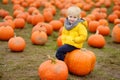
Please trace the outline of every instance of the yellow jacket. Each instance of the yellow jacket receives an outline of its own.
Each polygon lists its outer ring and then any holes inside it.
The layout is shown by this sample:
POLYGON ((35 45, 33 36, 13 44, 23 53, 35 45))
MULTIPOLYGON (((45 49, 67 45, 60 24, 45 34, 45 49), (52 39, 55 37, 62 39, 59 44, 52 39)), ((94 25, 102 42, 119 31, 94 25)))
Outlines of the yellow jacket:
POLYGON ((74 27, 74 28, 70 30, 66 30, 64 26, 62 32, 62 43, 64 44, 68 44, 74 46, 78 48, 82 48, 84 42, 87 38, 87 31, 86 26, 87 28, 87 22, 86 21, 78 23, 78 25, 74 27))

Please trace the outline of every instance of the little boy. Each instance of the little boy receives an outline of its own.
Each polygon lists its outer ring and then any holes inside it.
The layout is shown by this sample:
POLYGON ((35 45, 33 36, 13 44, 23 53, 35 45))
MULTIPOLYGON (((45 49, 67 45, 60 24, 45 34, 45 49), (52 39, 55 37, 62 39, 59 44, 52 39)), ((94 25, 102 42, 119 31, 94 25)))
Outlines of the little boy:
POLYGON ((83 44, 87 38, 87 31, 86 26, 87 28, 87 23, 84 19, 80 18, 80 13, 81 11, 79 7, 75 6, 72 6, 68 8, 67 13, 67 17, 64 23, 64 26, 62 32, 62 41, 63 45, 60 47, 58 49, 56 53, 56 55, 57 59, 65 61, 64 60, 65 54, 68 52, 70 52, 76 49, 79 49, 83 47, 83 44))

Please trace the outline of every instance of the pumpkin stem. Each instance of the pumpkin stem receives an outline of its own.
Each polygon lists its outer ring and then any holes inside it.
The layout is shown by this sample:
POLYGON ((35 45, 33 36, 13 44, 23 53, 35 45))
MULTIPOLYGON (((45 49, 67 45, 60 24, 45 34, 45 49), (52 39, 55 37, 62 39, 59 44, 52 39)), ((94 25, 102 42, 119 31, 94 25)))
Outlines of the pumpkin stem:
POLYGON ((16 33, 14 33, 14 37, 16 37, 16 33))
POLYGON ((82 51, 87 51, 87 49, 85 48, 81 48, 82 51))
POLYGON ((120 27, 120 24, 118 24, 118 27, 120 27))
POLYGON ((56 61, 56 60, 49 55, 47 55, 48 59, 50 59, 52 64, 53 62, 55 65, 56 61))
POLYGON ((99 34, 99 32, 100 31, 96 30, 96 34, 99 34))

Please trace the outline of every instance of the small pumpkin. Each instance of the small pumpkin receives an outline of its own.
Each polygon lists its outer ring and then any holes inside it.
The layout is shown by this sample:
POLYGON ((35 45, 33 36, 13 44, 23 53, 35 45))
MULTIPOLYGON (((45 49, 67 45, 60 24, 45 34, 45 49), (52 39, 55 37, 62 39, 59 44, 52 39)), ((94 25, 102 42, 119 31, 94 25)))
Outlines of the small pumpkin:
POLYGON ((118 17, 116 14, 109 14, 108 17, 108 21, 112 23, 114 23, 114 20, 119 18, 118 17))
POLYGON ((24 50, 26 46, 26 44, 25 40, 21 37, 15 37, 17 36, 10 38, 8 42, 8 46, 11 51, 14 51, 19 52, 24 50))
POLYGON ((92 71, 93 71, 93 70, 95 66, 96 61, 96 57, 94 53, 94 52, 91 51, 83 48, 81 49, 76 49, 70 52, 69 52, 65 55, 65 59, 64 60, 68 67, 68 70, 72 73, 76 75, 84 76, 88 74, 92 71))
POLYGON ((39 23, 35 25, 32 29, 32 33, 37 30, 46 32, 46 29, 44 25, 42 24, 44 23, 39 23))
POLYGON ((13 20, 13 17, 9 15, 7 16, 6 17, 5 15, 4 20, 13 20))
POLYGON ((120 24, 120 19, 115 19, 114 22, 115 26, 117 24, 120 24))
POLYGON ((108 26, 108 21, 105 19, 100 19, 99 22, 100 25, 108 26))
POLYGON ((32 14, 34 10, 38 10, 37 9, 36 7, 28 7, 28 13, 31 14, 32 14))
POLYGON ((58 47, 62 46, 62 43, 61 36, 58 36, 57 41, 57 45, 58 47))
POLYGON ((45 33, 47 32, 41 31, 37 31, 39 30, 35 31, 34 31, 31 36, 31 40, 33 44, 39 45, 43 45, 47 42, 48 38, 47 34, 45 33))
POLYGON ((27 23, 32 24, 32 18, 33 16, 32 15, 28 15, 26 19, 27 23))
POLYGON ((38 74, 41 80, 67 80, 68 76, 68 70, 67 66, 64 61, 58 60, 56 58, 56 60, 52 58, 49 59, 51 60, 47 60, 40 64, 39 68, 38 69, 38 74))
POLYGON ((24 28, 25 26, 25 20, 22 18, 15 18, 14 20, 15 28, 24 28))
POLYGON ((31 21, 32 25, 35 25, 39 23, 40 22, 44 22, 44 17, 40 12, 36 14, 34 11, 32 15, 32 20, 31 21))
POLYGON ((61 21, 57 20, 53 20, 48 23, 51 24, 53 28, 54 31, 58 31, 63 25, 63 23, 61 21))
POLYGON ((63 28, 62 26, 59 30, 58 34, 59 36, 63 34, 62 33, 63 28))
POLYGON ((95 33, 98 26, 99 26, 99 22, 94 20, 92 21, 90 21, 88 25, 88 29, 89 31, 94 33, 94 31, 95 33))
POLYGON ((52 25, 51 25, 48 23, 44 23, 44 27, 45 25, 47 35, 49 36, 53 33, 53 29, 52 25))
POLYGON ((53 16, 52 12, 48 11, 44 11, 43 14, 45 22, 49 22, 53 20, 53 16))
POLYGON ((66 19, 65 17, 60 17, 59 19, 64 25, 64 23, 66 19))
POLYGON ((104 47, 106 43, 105 39, 103 35, 99 34, 99 33, 98 29, 95 34, 93 34, 88 37, 88 42, 87 40, 88 45, 92 46, 93 47, 100 48, 104 47))
POLYGON ((113 27, 111 37, 112 35, 112 40, 115 42, 120 43, 120 24, 117 24, 113 27))
POLYGON ((10 20, 5 20, 5 22, 6 24, 14 29, 15 29, 15 25, 14 21, 9 19, 10 20))
POLYGON ((2 0, 3 5, 4 4, 8 4, 8 0, 2 0))
POLYGON ((104 36, 108 36, 110 34, 110 30, 109 26, 101 25, 99 25, 97 29, 99 32, 99 34, 102 34, 104 36))
POLYGON ((0 9, 0 17, 4 18, 5 17, 9 15, 10 14, 7 10, 3 9, 0 9))

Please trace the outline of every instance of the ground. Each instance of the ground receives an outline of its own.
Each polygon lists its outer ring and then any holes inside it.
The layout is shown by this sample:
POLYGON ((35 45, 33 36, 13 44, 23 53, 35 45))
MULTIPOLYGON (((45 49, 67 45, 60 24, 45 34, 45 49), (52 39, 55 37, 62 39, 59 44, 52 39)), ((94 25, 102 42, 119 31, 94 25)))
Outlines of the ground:
MULTIPOLYGON (((32 27, 32 25, 28 24, 27 23, 24 29, 15 29, 15 32, 17 36, 22 36, 25 40, 27 45, 26 46, 25 50, 22 52, 11 52, 9 48, 8 47, 8 41, 0 41, 0 80, 39 80, 38 72, 38 68, 42 62, 46 61, 48 59, 47 56, 48 55, 52 55, 50 56, 54 57, 56 51, 58 47, 57 48, 57 43, 56 41, 58 36, 58 32, 57 31, 53 32, 53 34, 52 35, 48 37, 48 42, 44 45, 43 46, 37 45, 33 45, 30 39, 32 27)), ((96 59, 96 64, 94 69, 89 75, 83 76, 77 76, 73 74, 69 73, 69 75, 68 80, 120 80, 120 44, 112 42, 111 35, 105 37, 106 43, 106 45, 102 48, 94 48, 89 46, 86 41, 84 45, 85 48, 94 52, 96 56, 97 60, 96 59)), ((9 10, 8 7, 5 6, 0 3, 0 7, 1 7, 5 8, 9 10)), ((111 25, 111 30, 113 26, 114 25, 111 25)), ((9 6, 8 4, 7 6, 9 6)), ((2 22, 2 19, 1 20, 2 22)))

